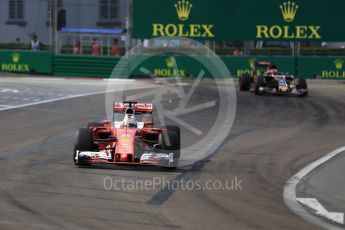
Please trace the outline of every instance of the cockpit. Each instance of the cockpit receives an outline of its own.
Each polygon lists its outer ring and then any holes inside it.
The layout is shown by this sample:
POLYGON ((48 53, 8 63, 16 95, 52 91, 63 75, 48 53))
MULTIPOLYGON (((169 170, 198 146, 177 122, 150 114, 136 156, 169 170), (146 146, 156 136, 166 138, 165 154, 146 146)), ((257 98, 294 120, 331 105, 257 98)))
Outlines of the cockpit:
POLYGON ((138 123, 135 117, 135 111, 131 108, 127 108, 125 112, 125 116, 123 120, 122 125, 123 127, 132 128, 136 128, 138 127, 138 123))

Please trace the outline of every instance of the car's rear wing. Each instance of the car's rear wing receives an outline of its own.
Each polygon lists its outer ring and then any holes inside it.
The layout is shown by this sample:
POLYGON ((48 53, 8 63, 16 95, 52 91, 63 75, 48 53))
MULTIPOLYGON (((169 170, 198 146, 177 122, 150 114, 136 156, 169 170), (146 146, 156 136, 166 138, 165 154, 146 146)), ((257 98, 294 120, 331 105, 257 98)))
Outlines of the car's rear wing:
POLYGON ((259 61, 255 62, 255 67, 258 68, 266 68, 270 66, 271 65, 273 65, 273 63, 268 61, 259 61))
POLYGON ((153 112, 153 104, 147 103, 128 102, 122 102, 120 103, 114 103, 113 106, 113 112, 116 113, 123 113, 128 109, 126 108, 130 108, 134 109, 135 113, 138 114, 152 114, 153 112))

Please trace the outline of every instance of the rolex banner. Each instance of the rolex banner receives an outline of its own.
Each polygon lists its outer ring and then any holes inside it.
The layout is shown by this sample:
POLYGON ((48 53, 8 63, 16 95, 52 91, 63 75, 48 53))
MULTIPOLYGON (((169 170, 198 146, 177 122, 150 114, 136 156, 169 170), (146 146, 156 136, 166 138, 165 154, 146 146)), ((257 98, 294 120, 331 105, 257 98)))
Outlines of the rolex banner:
POLYGON ((26 73, 48 74, 52 74, 52 53, 45 51, 34 52, 28 51, 20 51, 2 50, 0 53, 0 72, 26 73))
POLYGON ((164 36, 173 37, 185 37, 197 40, 283 40, 292 41, 296 40, 315 41, 345 41, 345 24, 341 18, 344 14, 345 4, 344 0, 317 1, 313 0, 245 0, 239 1, 217 0, 133 0, 133 38, 147 39, 164 36))

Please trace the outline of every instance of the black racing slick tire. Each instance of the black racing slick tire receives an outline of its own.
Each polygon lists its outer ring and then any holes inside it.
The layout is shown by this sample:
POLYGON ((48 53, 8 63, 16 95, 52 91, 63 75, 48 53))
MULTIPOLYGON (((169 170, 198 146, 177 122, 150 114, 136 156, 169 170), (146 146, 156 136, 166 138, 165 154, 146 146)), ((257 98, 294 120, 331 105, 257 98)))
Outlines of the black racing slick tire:
POLYGON ((159 139, 159 143, 161 147, 161 149, 166 150, 180 150, 181 145, 180 142, 180 128, 176 126, 168 126, 164 128, 167 130, 165 131, 164 131, 160 134, 159 139))
POLYGON ((240 91, 249 91, 250 89, 250 88, 252 81, 252 76, 248 74, 244 74, 240 76, 239 85, 240 91))
POLYGON ((171 170, 172 169, 176 169, 180 156, 181 143, 180 140, 180 128, 177 126, 167 126, 163 128, 167 130, 165 131, 164 131, 159 135, 159 139, 160 151, 167 153, 171 153, 171 151, 174 155, 174 160, 175 164, 173 165, 166 166, 162 166, 162 169, 167 169, 171 170))
POLYGON ((264 76, 259 75, 259 76, 256 77, 255 82, 255 88, 254 93, 257 95, 263 95, 263 93, 264 92, 260 91, 260 87, 265 87, 264 76))
POLYGON ((73 151, 73 160, 76 165, 81 166, 89 166, 90 164, 88 161, 88 159, 78 159, 78 162, 75 158, 78 150, 81 151, 92 151, 94 146, 93 141, 93 134, 91 130, 87 128, 80 128, 76 134, 75 139, 73 151))
MULTIPOLYGON (((296 86, 297 89, 308 90, 307 82, 306 79, 298 79, 298 82, 296 86)), ((298 96, 300 97, 306 97, 308 95, 308 91, 304 93, 300 95, 298 96)))
POLYGON ((306 79, 298 79, 298 83, 296 87, 298 89, 308 89, 307 83, 306 79))
MULTIPOLYGON (((165 128, 167 131, 176 133, 178 136, 179 139, 180 137, 180 127, 176 126, 166 126, 165 128)), ((179 147, 180 149, 180 146, 179 147)))

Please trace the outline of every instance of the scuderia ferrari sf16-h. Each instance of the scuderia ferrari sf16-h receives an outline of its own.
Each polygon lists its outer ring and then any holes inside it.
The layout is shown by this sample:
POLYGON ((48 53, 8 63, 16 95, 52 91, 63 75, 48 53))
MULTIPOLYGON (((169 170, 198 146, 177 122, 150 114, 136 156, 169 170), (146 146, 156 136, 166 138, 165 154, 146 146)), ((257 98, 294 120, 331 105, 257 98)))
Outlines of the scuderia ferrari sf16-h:
POLYGON ((160 128, 155 128, 152 115, 153 111, 153 105, 149 104, 133 102, 113 103, 113 120, 107 120, 96 123, 89 123, 87 128, 80 128, 76 134, 74 143, 73 158, 75 164, 79 166, 90 166, 96 164, 135 165, 146 165, 159 166, 163 168, 177 168, 180 155, 180 129, 176 126, 168 126, 160 128), (150 116, 151 120, 147 122, 136 120, 140 116, 145 117, 150 116), (117 120, 116 116, 121 116, 122 119, 117 120))
POLYGON ((239 81, 239 86, 241 91, 253 91, 257 95, 271 94, 278 95, 293 95, 301 97, 304 97, 308 95, 308 90, 307 83, 305 79, 296 79, 291 75, 278 72, 277 67, 273 63, 264 61, 257 61, 253 67, 253 75, 245 74, 241 75, 239 81))

